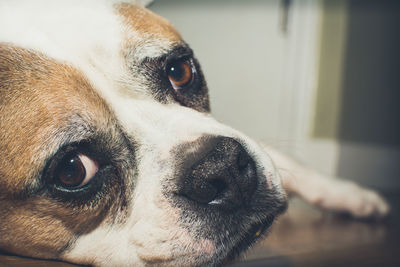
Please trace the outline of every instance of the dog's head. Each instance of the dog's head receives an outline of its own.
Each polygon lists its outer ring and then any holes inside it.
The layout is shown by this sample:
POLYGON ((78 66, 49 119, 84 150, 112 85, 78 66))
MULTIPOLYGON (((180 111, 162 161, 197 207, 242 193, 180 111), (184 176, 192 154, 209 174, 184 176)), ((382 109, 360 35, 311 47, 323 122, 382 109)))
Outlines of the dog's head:
POLYGON ((77 263, 113 266, 154 263, 162 265, 186 265, 219 264, 236 256, 251 245, 272 223, 275 216, 284 210, 286 201, 277 173, 269 158, 258 145, 242 134, 214 120, 210 115, 207 88, 200 67, 191 50, 178 33, 169 23, 141 6, 97 0, 93 1, 4 1, 0 7, 0 249, 26 256, 61 259, 77 263))

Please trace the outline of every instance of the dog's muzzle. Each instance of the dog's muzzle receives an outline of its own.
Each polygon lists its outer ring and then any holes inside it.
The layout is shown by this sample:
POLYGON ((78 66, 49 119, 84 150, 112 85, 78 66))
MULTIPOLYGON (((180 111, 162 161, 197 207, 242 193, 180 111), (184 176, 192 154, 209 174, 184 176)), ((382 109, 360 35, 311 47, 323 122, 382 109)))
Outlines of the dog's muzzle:
POLYGON ((191 201, 201 204, 207 204, 223 208, 225 210, 231 210, 249 205, 251 199, 257 187, 257 175, 255 163, 246 150, 239 142, 232 138, 228 137, 210 137, 201 142, 195 154, 189 155, 183 160, 184 171, 179 190, 179 194, 191 201))
POLYGON ((207 265, 217 265, 232 259, 248 248, 265 233, 276 217, 286 209, 286 198, 278 188, 267 179, 277 179, 273 165, 262 165, 264 155, 258 155, 250 149, 245 141, 225 136, 208 136, 201 137, 194 141, 178 145, 173 150, 175 165, 175 171, 164 185, 163 195, 170 200, 171 205, 179 211, 179 224, 189 232, 194 242, 207 240, 214 248, 213 253, 202 256, 207 265))

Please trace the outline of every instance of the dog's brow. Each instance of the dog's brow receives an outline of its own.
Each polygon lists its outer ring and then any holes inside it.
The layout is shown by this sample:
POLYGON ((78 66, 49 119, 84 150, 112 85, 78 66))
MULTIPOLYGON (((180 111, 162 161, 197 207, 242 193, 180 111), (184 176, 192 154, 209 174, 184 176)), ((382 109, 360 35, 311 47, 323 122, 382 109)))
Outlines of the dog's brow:
POLYGON ((168 55, 177 57, 188 56, 192 56, 193 54, 193 52, 191 48, 185 43, 182 44, 174 47, 168 52, 168 55))
POLYGON ((179 33, 173 26, 170 22, 149 10, 139 6, 126 3, 122 3, 115 6, 116 10, 124 19, 124 23, 130 26, 133 30, 142 34, 149 34, 156 37, 156 39, 165 39, 171 42, 181 42, 181 37, 179 33))
POLYGON ((183 43, 175 46, 161 55, 154 58, 155 57, 146 57, 142 60, 142 64, 144 62, 159 61, 163 62, 181 58, 184 57, 191 57, 193 56, 193 52, 191 48, 185 43, 183 43))

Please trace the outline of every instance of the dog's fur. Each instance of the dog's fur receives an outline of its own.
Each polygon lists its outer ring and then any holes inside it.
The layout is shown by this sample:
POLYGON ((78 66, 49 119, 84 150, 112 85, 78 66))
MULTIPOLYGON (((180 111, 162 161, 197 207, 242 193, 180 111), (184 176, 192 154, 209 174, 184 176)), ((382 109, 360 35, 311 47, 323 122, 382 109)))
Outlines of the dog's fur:
POLYGON ((363 217, 386 214, 389 206, 376 194, 351 183, 327 178, 294 162, 271 148, 264 148, 241 133, 214 120, 210 115, 207 88, 199 66, 188 46, 170 23, 139 5, 102 0, 34 1, 6 1, 0 3, 0 249, 25 256, 56 259, 83 264, 122 266, 155 264, 160 265, 218 265, 235 257, 251 245, 286 207, 286 192, 298 194, 313 204, 363 217), (74 152, 79 155, 88 173, 94 176, 78 188, 64 188, 53 176, 64 156, 74 152), (165 70, 169 63, 183 57, 191 62, 195 78, 189 89, 177 90, 172 87, 165 70), (219 191, 216 197, 209 198, 207 189, 219 191))

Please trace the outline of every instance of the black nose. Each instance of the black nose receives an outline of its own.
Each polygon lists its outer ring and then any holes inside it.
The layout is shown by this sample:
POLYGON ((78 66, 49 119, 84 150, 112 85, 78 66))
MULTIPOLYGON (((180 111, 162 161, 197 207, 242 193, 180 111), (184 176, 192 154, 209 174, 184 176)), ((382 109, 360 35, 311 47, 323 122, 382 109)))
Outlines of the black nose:
POLYGON ((239 142, 232 138, 226 137, 209 137, 201 141, 199 145, 187 157, 184 163, 186 171, 182 181, 180 194, 193 201, 203 204, 215 205, 229 209, 233 209, 242 206, 247 206, 251 198, 257 187, 258 182, 255 163, 244 147, 239 142))

